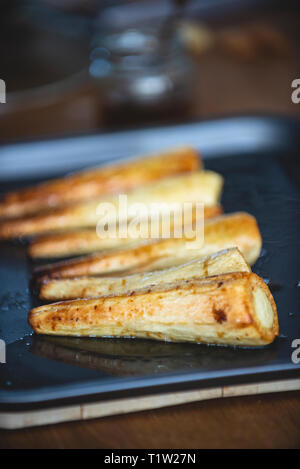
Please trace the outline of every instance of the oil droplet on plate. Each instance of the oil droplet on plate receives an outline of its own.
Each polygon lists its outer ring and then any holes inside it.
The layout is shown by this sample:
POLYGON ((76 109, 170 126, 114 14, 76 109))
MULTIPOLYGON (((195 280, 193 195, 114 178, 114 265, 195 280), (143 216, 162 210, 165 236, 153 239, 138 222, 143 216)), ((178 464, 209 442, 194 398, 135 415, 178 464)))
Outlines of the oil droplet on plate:
POLYGON ((262 248, 259 256, 260 258, 265 256, 267 254, 267 250, 264 248, 262 248))

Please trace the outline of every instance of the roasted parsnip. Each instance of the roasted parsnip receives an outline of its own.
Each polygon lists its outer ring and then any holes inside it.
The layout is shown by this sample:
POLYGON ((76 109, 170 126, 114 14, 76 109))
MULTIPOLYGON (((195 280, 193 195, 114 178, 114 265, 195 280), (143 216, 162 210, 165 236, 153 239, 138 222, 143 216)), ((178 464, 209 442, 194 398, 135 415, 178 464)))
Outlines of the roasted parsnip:
POLYGON ((139 289, 183 280, 196 279, 201 277, 210 276, 232 272, 250 272, 251 270, 241 253, 237 248, 231 248, 201 259, 194 260, 182 265, 163 270, 151 272, 134 274, 121 277, 86 277, 67 279, 52 280, 41 286, 40 298, 47 300, 61 300, 81 298, 96 297, 108 295, 119 295, 139 289))
POLYGON ((202 202, 208 205, 214 205, 218 203, 223 183, 223 177, 216 173, 211 171, 195 171, 184 175, 176 176, 152 182, 144 187, 138 188, 128 193, 126 203, 128 210, 123 209, 123 203, 120 199, 119 195, 115 195, 78 204, 72 206, 54 210, 42 214, 21 219, 15 219, 4 221, 0 224, 0 237, 5 239, 38 234, 40 233, 71 229, 75 228, 96 226, 101 218, 99 211, 99 204, 109 204, 111 208, 105 218, 107 223, 113 222, 117 216, 119 224, 130 218, 130 209, 134 204, 141 203, 150 208, 152 203, 161 203, 170 204, 177 203, 182 204, 188 202, 202 202))
POLYGON ((194 149, 189 147, 179 147, 161 153, 104 167, 95 168, 73 174, 69 176, 44 183, 24 189, 7 193, 0 203, 0 217, 12 217, 28 215, 45 209, 90 199, 112 193, 128 191, 134 188, 158 179, 202 168, 201 160, 194 149))
POLYGON ((261 346, 272 342, 278 334, 278 321, 275 303, 266 283, 254 273, 241 272, 219 275, 198 280, 193 280, 161 285, 130 293, 130 295, 106 297, 68 301, 39 307, 29 311, 29 322, 34 331, 39 334, 75 336, 122 337, 150 338, 160 340, 178 342, 200 342, 204 343, 249 346, 261 346))
MULTIPOLYGON (((146 241, 145 236, 133 237, 128 232, 128 237, 124 238, 100 237, 94 228, 92 229, 86 229, 63 233, 48 235, 43 236, 32 241, 28 250, 30 256, 34 258, 55 258, 73 256, 111 249, 121 249, 135 246, 146 241)), ((222 209, 219 204, 204 207, 204 218, 206 219, 215 217, 222 214, 222 209)), ((170 231, 174 231, 175 222, 170 228, 170 231)), ((177 222, 182 224, 182 218, 177 222)), ((141 229, 141 234, 145 231, 141 229)), ((193 215, 191 221, 193 223, 193 215)))
POLYGON ((192 240, 192 247, 186 238, 165 239, 133 248, 86 256, 72 260, 59 262, 36 269, 37 280, 40 285, 52 278, 66 278, 97 274, 106 275, 110 273, 134 270, 143 271, 162 269, 172 266, 181 264, 189 260, 206 256, 226 248, 237 247, 251 266, 259 256, 262 242, 258 226, 254 217, 243 212, 222 216, 208 220, 204 224, 204 240, 200 239, 198 243, 192 240))

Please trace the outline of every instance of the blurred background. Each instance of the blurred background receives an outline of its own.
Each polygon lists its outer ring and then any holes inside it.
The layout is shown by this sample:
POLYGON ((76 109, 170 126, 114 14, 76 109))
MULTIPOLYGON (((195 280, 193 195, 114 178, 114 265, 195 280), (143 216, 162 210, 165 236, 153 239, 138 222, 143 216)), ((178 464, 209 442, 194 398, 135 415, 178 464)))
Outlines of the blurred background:
POLYGON ((236 114, 254 113, 300 115, 300 106, 291 102, 291 82, 300 76, 299 38, 300 32, 299 0, 158 0, 112 1, 98 0, 0 0, 0 78, 6 81, 6 104, 0 104, 0 140, 3 141, 153 125, 236 114))

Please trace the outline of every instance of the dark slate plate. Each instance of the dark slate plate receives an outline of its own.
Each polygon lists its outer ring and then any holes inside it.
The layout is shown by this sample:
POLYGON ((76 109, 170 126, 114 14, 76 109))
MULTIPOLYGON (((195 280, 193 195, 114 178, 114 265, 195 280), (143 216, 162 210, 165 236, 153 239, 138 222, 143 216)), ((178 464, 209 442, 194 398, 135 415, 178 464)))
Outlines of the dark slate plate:
POLYGON ((300 376, 300 365, 292 362, 293 340, 300 337, 300 204, 299 137, 300 122, 287 119, 243 116, 239 117, 141 130, 2 146, 0 150, 0 178, 2 191, 21 186, 79 168, 165 147, 188 143, 196 146, 203 153, 206 167, 224 174, 225 184, 222 203, 226 212, 242 210, 256 215, 263 237, 263 251, 253 270, 265 279, 273 292, 278 308, 281 335, 271 346, 253 350, 189 344, 174 344, 128 339, 85 339, 54 337, 34 337, 27 322, 27 311, 38 302, 31 294, 28 287, 32 266, 26 255, 26 246, 19 243, 0 243, 0 337, 7 343, 7 364, 0 364, 0 409, 10 409, 49 405, 67 401, 111 398, 125 396, 257 381, 300 376))

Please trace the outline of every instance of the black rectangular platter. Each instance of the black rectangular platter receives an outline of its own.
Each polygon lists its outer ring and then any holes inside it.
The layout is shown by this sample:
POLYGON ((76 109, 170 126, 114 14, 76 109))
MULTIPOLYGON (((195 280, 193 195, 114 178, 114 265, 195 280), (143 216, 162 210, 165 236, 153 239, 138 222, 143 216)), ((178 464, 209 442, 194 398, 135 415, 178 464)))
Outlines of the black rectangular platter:
POLYGON ((292 119, 266 116, 240 116, 202 122, 194 122, 171 126, 4 145, 0 146, 0 183, 2 192, 70 172, 82 168, 183 144, 193 144, 204 157, 206 167, 220 172, 226 179, 222 201, 225 212, 247 211, 257 218, 263 237, 262 254, 252 269, 265 279, 269 285, 277 303, 280 323, 280 337, 268 347, 253 350, 189 344, 175 344, 129 339, 93 339, 34 336, 27 322, 27 311, 38 302, 28 288, 33 265, 26 255, 26 245, 20 242, 0 243, 0 338, 7 343, 7 364, 0 364, 0 409, 24 409, 70 403, 172 391, 295 377, 300 375, 300 365, 292 362, 293 340, 300 338, 300 176, 300 122, 292 119))

